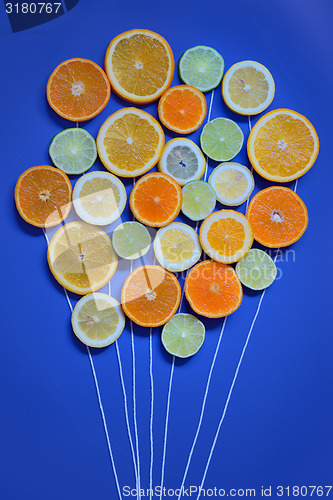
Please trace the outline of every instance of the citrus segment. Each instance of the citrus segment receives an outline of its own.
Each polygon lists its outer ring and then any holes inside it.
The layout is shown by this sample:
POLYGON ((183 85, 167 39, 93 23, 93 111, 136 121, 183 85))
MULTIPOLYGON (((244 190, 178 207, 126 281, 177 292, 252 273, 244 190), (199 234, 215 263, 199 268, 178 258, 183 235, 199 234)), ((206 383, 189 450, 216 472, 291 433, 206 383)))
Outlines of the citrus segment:
POLYGON ((186 358, 195 354, 196 354, 203 344, 205 337, 205 325, 193 315, 185 313, 180 313, 174 315, 165 325, 163 328, 161 338, 163 345, 170 354, 182 358, 186 358))
POLYGON ((180 211, 182 203, 182 190, 178 183, 171 177, 164 173, 153 173, 147 174, 139 179, 134 186, 131 192, 130 199, 130 207, 135 218, 144 224, 153 227, 164 227, 174 220, 178 215, 180 211))
POLYGON ((174 315, 179 305, 181 296, 181 289, 176 277, 171 273, 159 266, 153 265, 137 267, 127 278, 124 283, 121 294, 122 307, 126 315, 133 321, 141 326, 152 327, 163 325, 174 315))
POLYGON ((217 161, 228 161, 235 157, 238 154, 242 147, 244 139, 243 133, 239 126, 232 120, 225 118, 217 118, 205 124, 200 137, 201 147, 205 154, 210 158, 217 161))
POLYGON ((97 145, 98 153, 102 162, 107 169, 118 176, 131 177, 141 175, 151 169, 158 161, 161 155, 165 140, 164 133, 160 124, 149 114, 139 109, 129 107, 121 109, 112 114, 104 123, 101 127, 97 139, 97 145))
POLYGON ((170 47, 166 40, 158 34, 145 29, 135 29, 121 34, 114 38, 111 42, 107 50, 105 58, 105 66, 106 72, 111 82, 112 87, 117 94, 124 99, 134 103, 148 103, 157 100, 170 85, 174 74, 174 58, 170 47))
POLYGON ((207 106, 205 97, 201 91, 189 85, 180 85, 169 88, 167 91, 166 90, 159 101, 158 110, 159 117, 164 126, 173 131, 182 134, 188 134, 198 129, 202 124, 206 116, 207 106))
POLYGON ((237 163, 231 162, 227 162, 217 166, 209 177, 209 183, 215 190, 218 201, 223 204, 229 206, 235 206, 240 205, 247 199, 248 199, 254 187, 254 181, 253 176, 248 168, 237 163))
POLYGON ((50 166, 36 166, 28 169, 22 173, 17 182, 15 189, 15 198, 16 206, 22 218, 28 223, 38 227, 49 227, 54 226, 65 220, 69 214, 71 207, 72 187, 67 175, 60 170, 50 166))
POLYGON ((76 127, 77 128, 69 128, 62 131, 55 135, 49 147, 49 154, 54 165, 63 171, 68 174, 81 174, 90 169, 96 160, 97 154, 96 144, 94 138, 84 129, 76 127))
POLYGON ((236 264, 236 272, 242 284, 254 290, 261 290, 266 288, 272 284, 276 277, 277 273, 277 269, 275 264, 271 257, 265 252, 259 249, 250 249, 248 253, 236 264))
POLYGON ((319 140, 316 132, 313 126, 307 118, 294 111, 286 109, 279 109, 270 112, 263 116, 253 127, 248 139, 247 150, 250 161, 257 173, 269 180, 279 182, 285 182, 293 180, 301 176, 309 170, 314 163, 317 157, 319 149, 319 140))
POLYGON ((308 220, 308 215, 306 207, 304 203, 298 195, 292 190, 288 188, 280 186, 272 186, 261 191, 256 194, 251 201, 248 208, 247 216, 253 230, 254 238, 263 245, 274 248, 285 247, 297 241, 303 234, 307 228, 308 220))
POLYGON ((185 282, 185 295, 192 309, 197 313, 203 316, 213 318, 218 318, 226 316, 235 311, 241 304, 243 294, 241 284, 234 269, 230 266, 221 263, 210 261, 203 261, 193 267, 187 276, 185 282))
POLYGON ((194 221, 202 220, 212 213, 216 204, 216 194, 213 188, 206 182, 198 180, 187 183, 182 189, 183 196, 182 211, 185 216, 194 221))
POLYGON ((56 67, 49 78, 47 85, 47 98, 50 105, 57 114, 70 121, 79 122, 91 119, 101 112, 108 103, 110 96, 110 84, 106 75, 102 69, 94 62, 86 59, 76 58, 65 61, 56 67))
POLYGON ((197 46, 187 50, 182 56, 179 62, 179 74, 184 83, 194 86, 203 92, 207 92, 217 87, 221 81, 224 69, 224 61, 221 55, 213 48, 205 46, 197 46))
POLYGON ((138 222, 134 221, 128 221, 117 226, 112 235, 112 242, 115 250, 120 258, 133 260, 143 256, 148 252, 151 242, 151 238, 147 228, 138 222))

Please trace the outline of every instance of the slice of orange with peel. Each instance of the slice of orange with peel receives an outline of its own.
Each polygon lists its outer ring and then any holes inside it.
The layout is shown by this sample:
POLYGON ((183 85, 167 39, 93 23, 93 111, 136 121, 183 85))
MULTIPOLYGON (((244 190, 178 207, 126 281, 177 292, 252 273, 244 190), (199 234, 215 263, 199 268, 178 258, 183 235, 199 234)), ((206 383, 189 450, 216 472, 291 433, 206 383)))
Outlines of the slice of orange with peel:
POLYGON ((49 266, 52 273, 55 278, 64 288, 78 294, 84 295, 95 291, 103 287, 111 278, 116 270, 118 262, 118 258, 114 250, 109 236, 102 230, 82 222, 75 221, 61 226, 54 235, 49 243, 47 256, 49 266))
POLYGON ((182 191, 180 186, 170 175, 154 172, 145 175, 137 181, 132 190, 129 201, 132 212, 135 218, 143 224, 153 227, 164 227, 173 221, 179 214, 182 204, 182 191))
POLYGON ((28 169, 22 173, 17 182, 15 189, 15 200, 17 208, 22 218, 27 222, 37 227, 49 227, 57 225, 64 220, 69 214, 71 208, 72 188, 70 181, 66 174, 59 169, 49 166, 36 166, 28 169))
POLYGON ((269 180, 277 182, 287 182, 295 179, 301 176, 309 170, 316 160, 319 150, 319 140, 316 131, 313 126, 307 118, 296 112, 288 109, 277 109, 266 114, 254 125, 248 139, 247 146, 247 150, 250 161, 254 169, 263 177, 269 180))
POLYGON ((189 85, 180 85, 169 88, 162 96, 159 102, 158 109, 159 117, 164 126, 173 131, 182 134, 188 134, 198 129, 202 124, 205 118, 207 110, 207 105, 205 96, 201 91, 189 85))
POLYGON ((159 266, 155 265, 147 265, 136 268, 127 278, 124 283, 121 294, 121 301, 124 312, 134 322, 139 325, 147 327, 156 327, 164 324, 175 314, 180 303, 181 293, 181 288, 177 279, 173 274, 159 266))
POLYGON ((252 245, 253 241, 253 235, 251 227, 246 217, 242 214, 233 210, 223 210, 211 213, 203 222, 200 229, 200 242, 204 250, 213 260, 227 264, 236 262, 242 258, 248 252, 252 245))
POLYGON ((212 261, 203 261, 193 267, 190 271, 185 280, 185 295, 192 309, 197 313, 206 317, 213 318, 219 318, 230 315, 240 306, 243 294, 241 283, 233 267, 220 263, 212 261))
POLYGON ((133 177, 141 175, 145 173, 153 167, 158 161, 162 153, 165 141, 163 129, 156 119, 148 113, 136 108, 131 107, 120 109, 111 115, 104 123, 101 127, 96 141, 99 157, 106 168, 115 175, 126 177, 133 177))
POLYGON ((158 34, 145 29, 134 29, 121 34, 114 38, 111 42, 107 50, 105 57, 105 70, 111 82, 113 90, 122 98, 130 102, 142 104, 152 102, 158 99, 166 89, 170 86, 174 73, 174 58, 170 47, 166 40, 158 34))
POLYGON ((280 186, 272 186, 261 191, 256 194, 251 201, 248 208, 247 215, 252 227, 255 240, 268 247, 277 248, 288 246, 295 242, 302 236, 306 229, 308 224, 308 215, 306 207, 304 203, 298 195, 292 190, 288 188, 280 186))
POLYGON ((103 70, 94 62, 86 59, 78 58, 74 58, 63 62, 57 66, 50 76, 47 85, 47 100, 56 113, 68 120, 76 122, 80 122, 88 120, 99 114, 105 107, 109 101, 111 92, 109 80, 103 70))

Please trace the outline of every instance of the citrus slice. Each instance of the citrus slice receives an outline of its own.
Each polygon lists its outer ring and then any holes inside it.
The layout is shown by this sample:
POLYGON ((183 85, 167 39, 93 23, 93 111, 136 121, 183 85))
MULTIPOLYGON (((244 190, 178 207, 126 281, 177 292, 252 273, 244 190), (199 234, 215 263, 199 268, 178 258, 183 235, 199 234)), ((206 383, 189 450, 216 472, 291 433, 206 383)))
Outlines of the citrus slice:
POLYGON ((157 260, 163 267, 170 271, 175 272, 186 270, 198 261, 202 252, 197 232, 191 226, 178 222, 174 222, 158 230, 154 240, 154 249, 157 260))
POLYGON ((119 257, 124 259, 133 260, 143 256, 148 252, 151 242, 151 238, 147 228, 138 222, 134 221, 128 221, 117 226, 113 233, 112 238, 113 246, 119 257))
POLYGON ((174 138, 167 142, 165 146, 158 164, 158 170, 163 173, 170 175, 172 177, 182 186, 191 181, 199 179, 203 176, 205 169, 206 161, 199 147, 192 141, 186 138, 174 138))
POLYGON ((194 86, 203 92, 207 92, 217 87, 221 81, 224 69, 224 61, 221 55, 213 48, 205 46, 197 46, 187 50, 182 56, 179 62, 179 74, 184 83, 194 86))
POLYGON ((188 134, 198 129, 202 124, 206 116, 207 106, 204 94, 199 90, 189 85, 179 85, 170 88, 164 92, 159 102, 158 108, 158 112, 160 120, 164 126, 173 131, 182 134, 188 134))
POLYGON ((131 107, 121 109, 112 114, 104 123, 101 127, 97 139, 97 147, 98 153, 102 162, 107 169, 118 176, 131 177, 142 175, 153 167, 158 161, 162 152, 165 140, 164 133, 160 124, 149 114, 142 110, 131 107))
POLYGON ((241 284, 235 271, 231 266, 216 262, 210 261, 204 261, 195 265, 189 272, 185 281, 185 295, 192 309, 197 313, 203 316, 211 318, 219 318, 227 316, 234 312, 241 304, 243 294, 241 284))
POLYGON ((96 160, 97 154, 96 144, 94 138, 84 129, 76 127, 77 128, 69 128, 62 131, 55 135, 51 142, 49 149, 49 154, 54 165, 63 171, 68 174, 81 174, 90 169, 96 160))
POLYGON ((218 201, 223 204, 229 206, 234 206, 241 205, 244 201, 248 199, 252 192, 254 187, 254 180, 251 171, 246 167, 237 163, 230 162, 220 164, 216 167, 210 176, 208 181, 215 191, 218 201))
POLYGON ((91 347, 101 348, 110 345, 119 337, 123 330, 125 325, 125 318, 120 305, 116 300, 108 295, 101 293, 92 293, 81 298, 77 303, 73 311, 71 320, 74 333, 83 343, 91 347))
POLYGON ((243 133, 239 126, 233 121, 229 119, 220 117, 208 122, 203 129, 200 137, 201 147, 205 154, 210 158, 217 161, 228 161, 235 157, 238 154, 242 147, 244 139, 243 133))
POLYGON ((308 119, 296 112, 288 109, 278 109, 265 114, 253 127, 248 139, 247 150, 250 161, 257 173, 269 180, 279 182, 287 182, 295 179, 301 176, 311 168, 317 158, 319 149, 319 140, 316 132, 313 126, 308 119))
POLYGON ((110 98, 110 83, 104 71, 94 62, 86 59, 74 58, 63 62, 57 66, 50 76, 47 85, 47 100, 55 112, 64 118, 75 122, 79 122, 91 119, 100 113, 106 106, 110 98))
POLYGON ((163 345, 170 354, 182 358, 187 358, 197 353, 204 343, 205 337, 205 325, 193 315, 185 313, 177 313, 163 327, 161 338, 163 345))
POLYGON ((182 189, 183 201, 181 210, 185 216, 194 221, 202 220, 212 213, 215 208, 216 202, 216 194, 213 188, 206 182, 198 180, 187 183, 182 189))
POLYGON ((78 294, 84 295, 102 288, 112 277, 117 267, 118 259, 116 254, 113 249, 111 241, 108 235, 103 231, 93 226, 88 225, 82 222, 75 221, 64 225, 59 228, 52 238, 49 244, 47 256, 49 266, 52 273, 55 278, 64 288, 78 294))
POLYGON ((135 218, 144 224, 153 227, 164 227, 173 221, 178 215, 180 211, 182 203, 182 190, 178 183, 170 176, 162 173, 154 172, 145 175, 137 181, 132 190, 130 196, 130 207, 135 218))
POLYGON ((236 264, 236 272, 242 284, 253 290, 263 290, 272 284, 276 277, 277 273, 277 268, 272 258, 265 252, 259 249, 250 249, 248 253, 236 264))
POLYGON ((170 85, 174 74, 174 58, 170 47, 166 40, 158 34, 145 29, 135 29, 121 34, 114 38, 111 42, 107 50, 105 58, 105 68, 113 89, 120 97, 128 101, 136 103, 148 103, 157 100, 170 85))
POLYGON ((121 294, 122 307, 126 315, 137 324, 146 327, 153 327, 165 324, 175 313, 179 305, 181 296, 181 289, 177 278, 171 273, 159 266, 153 265, 137 267, 127 278, 124 283, 121 294))
POLYGON ((304 203, 298 195, 292 190, 288 188, 280 186, 272 186, 257 193, 252 199, 249 205, 247 213, 248 219, 252 226, 254 238, 263 245, 273 248, 285 247, 295 242, 302 236, 306 229, 308 224, 308 215, 306 207, 304 203))
POLYGON ((30 224, 39 227, 49 227, 54 226, 65 220, 69 214, 71 207, 72 187, 67 175, 58 169, 50 166, 36 166, 28 169, 20 175, 15 188, 15 200, 17 209, 23 219, 30 224))
POLYGON ((216 261, 228 264, 236 262, 242 258, 247 253, 251 247, 253 242, 253 236, 251 227, 246 217, 242 214, 233 210, 223 210, 213 213, 204 220, 200 229, 200 241, 203 249, 210 257, 216 261))
POLYGON ((275 86, 273 78, 268 69, 260 63, 253 61, 243 61, 235 64, 228 70, 224 77, 222 85, 222 96, 227 106, 233 111, 242 115, 253 115, 258 114, 265 110, 271 103, 274 97, 275 91, 275 86))
POLYGON ((115 176, 107 172, 93 171, 79 178, 76 183, 73 192, 73 201, 74 207, 79 217, 90 224, 101 225, 106 225, 111 223, 120 217, 126 205, 127 197, 125 188, 122 182, 115 176))

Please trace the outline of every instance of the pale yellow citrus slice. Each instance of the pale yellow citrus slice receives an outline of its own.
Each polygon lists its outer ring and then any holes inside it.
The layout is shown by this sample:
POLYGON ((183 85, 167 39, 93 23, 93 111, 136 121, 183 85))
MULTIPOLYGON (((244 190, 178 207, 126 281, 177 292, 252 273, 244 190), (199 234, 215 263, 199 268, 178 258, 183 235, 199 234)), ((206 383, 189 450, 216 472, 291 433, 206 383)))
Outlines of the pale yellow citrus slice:
POLYGON ((251 171, 246 167, 234 162, 227 162, 221 164, 216 167, 210 176, 208 183, 212 186, 216 193, 217 200, 221 203, 228 206, 234 206, 241 205, 250 195, 254 187, 254 180, 251 171))

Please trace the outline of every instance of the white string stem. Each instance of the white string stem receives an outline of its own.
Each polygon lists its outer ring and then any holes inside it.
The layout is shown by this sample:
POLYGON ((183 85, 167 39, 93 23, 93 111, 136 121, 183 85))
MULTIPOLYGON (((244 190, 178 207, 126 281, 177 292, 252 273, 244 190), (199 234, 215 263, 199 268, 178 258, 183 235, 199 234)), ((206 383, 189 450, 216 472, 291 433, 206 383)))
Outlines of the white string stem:
POLYGON ((153 470, 154 452, 153 429, 154 405, 154 391, 153 368, 153 362, 152 339, 152 328, 150 328, 149 341, 149 370, 150 380, 151 394, 150 417, 150 464, 149 481, 150 495, 150 499, 152 498, 153 480, 153 470))
POLYGON ((166 455, 167 444, 168 428, 169 415, 170 407, 171 391, 174 371, 175 361, 175 356, 173 356, 170 374, 168 391, 167 402, 166 416, 165 425, 164 435, 163 450, 162 462, 161 481, 161 490, 160 498, 162 498, 164 482, 165 463, 166 455))
MULTIPOLYGON (((248 116, 248 125, 250 133, 252 129, 251 121, 251 118, 249 114, 248 116)), ((245 212, 246 214, 249 204, 250 200, 250 196, 249 196, 246 202, 246 207, 245 212)), ((251 164, 251 172, 253 175, 253 167, 251 164)))
MULTIPOLYGON (((212 108, 214 96, 214 89, 211 94, 211 97, 208 112, 207 118, 207 122, 209 122, 210 121, 212 108)), ((208 180, 207 179, 208 169, 208 157, 206 154, 206 164, 204 177, 204 181, 208 180)))

